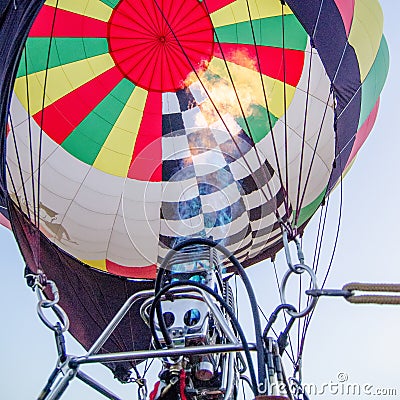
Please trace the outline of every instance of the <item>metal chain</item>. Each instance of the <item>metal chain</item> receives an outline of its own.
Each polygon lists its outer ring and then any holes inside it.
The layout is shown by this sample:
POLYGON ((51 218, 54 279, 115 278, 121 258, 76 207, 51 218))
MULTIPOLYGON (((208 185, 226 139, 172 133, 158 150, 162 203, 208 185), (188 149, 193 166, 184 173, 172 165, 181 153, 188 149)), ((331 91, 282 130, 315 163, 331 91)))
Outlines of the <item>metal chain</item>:
POLYGON ((29 274, 27 277, 31 282, 30 286, 35 290, 38 298, 37 309, 38 316, 41 320, 48 328, 57 333, 58 331, 65 332, 69 329, 69 319, 66 313, 58 303, 60 298, 58 289, 54 281, 48 280, 41 274, 29 274), (56 323, 51 322, 46 316, 44 312, 45 309, 52 309, 58 319, 56 323), (53 300, 48 299, 43 291, 49 286, 53 299, 53 300))
MULTIPOLYGON (((289 245, 289 239, 288 234, 291 234, 292 228, 281 221, 282 237, 288 269, 283 278, 280 287, 280 295, 282 304, 287 304, 285 292, 288 279, 292 273, 300 275, 306 272, 310 277, 312 290, 318 290, 317 278, 313 269, 305 264, 305 258, 302 250, 300 241, 296 236, 292 238, 296 245, 297 253, 299 264, 293 264, 292 262, 289 245)), ((298 318, 305 316, 314 308, 317 302, 317 297, 311 297, 311 300, 303 310, 295 311, 289 309, 285 310, 291 317, 298 318)))

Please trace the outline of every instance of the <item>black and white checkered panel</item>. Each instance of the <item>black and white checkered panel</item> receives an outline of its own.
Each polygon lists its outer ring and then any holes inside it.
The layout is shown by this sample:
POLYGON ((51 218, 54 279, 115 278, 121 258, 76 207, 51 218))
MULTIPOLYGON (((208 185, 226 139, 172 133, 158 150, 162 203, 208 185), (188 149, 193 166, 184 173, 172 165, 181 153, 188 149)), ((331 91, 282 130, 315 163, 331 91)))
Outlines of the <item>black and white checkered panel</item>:
POLYGON ((271 167, 263 154, 252 147, 244 156, 239 158, 230 164, 230 168, 235 179, 241 186, 244 193, 242 197, 246 205, 248 211, 252 237, 251 247, 248 249, 241 249, 236 253, 236 257, 241 261, 248 260, 256 256, 275 243, 281 238, 281 230, 278 221, 278 216, 284 220, 287 220, 287 215, 291 213, 291 209, 288 210, 284 201, 284 192, 277 175, 271 167), (253 172, 249 175, 249 169, 253 172))
POLYGON ((218 119, 210 120, 209 116, 203 116, 201 102, 204 100, 197 86, 193 85, 189 88, 175 93, 163 93, 163 136, 162 140, 163 156, 163 192, 161 204, 159 262, 163 259, 167 251, 182 240, 189 237, 207 237, 221 242, 242 261, 252 258, 270 246, 269 240, 277 235, 277 241, 280 231, 276 214, 276 208, 280 217, 286 220, 286 210, 279 180, 267 161, 265 156, 256 152, 250 139, 231 116, 223 115, 229 129, 218 119))

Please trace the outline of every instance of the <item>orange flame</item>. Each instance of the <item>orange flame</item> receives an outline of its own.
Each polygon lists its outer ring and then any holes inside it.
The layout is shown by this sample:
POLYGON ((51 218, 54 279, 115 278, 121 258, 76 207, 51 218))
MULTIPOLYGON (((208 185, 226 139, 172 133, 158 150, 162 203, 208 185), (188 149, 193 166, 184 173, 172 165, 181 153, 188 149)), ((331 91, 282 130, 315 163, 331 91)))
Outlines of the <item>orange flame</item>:
POLYGON ((215 62, 211 73, 207 68, 208 62, 201 70, 189 73, 184 83, 187 88, 196 82, 200 82, 201 91, 205 99, 199 106, 202 115, 205 119, 208 125, 216 122, 227 114, 234 118, 254 115, 257 109, 253 105, 260 102, 258 99, 263 98, 262 87, 260 80, 251 79, 253 74, 249 74, 249 71, 257 71, 256 61, 250 57, 246 50, 237 50, 229 55, 229 62, 215 62))

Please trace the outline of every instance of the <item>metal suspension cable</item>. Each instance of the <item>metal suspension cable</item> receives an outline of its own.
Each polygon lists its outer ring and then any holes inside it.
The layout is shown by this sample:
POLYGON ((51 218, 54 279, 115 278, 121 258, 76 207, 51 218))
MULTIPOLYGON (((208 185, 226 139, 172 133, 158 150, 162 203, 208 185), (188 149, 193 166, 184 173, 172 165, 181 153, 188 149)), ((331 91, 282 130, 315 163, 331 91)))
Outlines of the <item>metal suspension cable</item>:
POLYGON ((285 45, 285 31, 284 10, 285 0, 281 0, 281 13, 282 35, 282 46, 283 68, 283 93, 284 111, 285 109, 284 118, 284 126, 285 148, 285 187, 288 197, 289 189, 289 179, 288 156, 289 158, 288 151, 288 138, 287 115, 287 102, 286 79, 286 68, 285 45))
MULTIPOLYGON (((340 171, 341 171, 339 180, 340 184, 339 183, 340 188, 339 209, 338 221, 337 226, 335 239, 333 248, 331 256, 325 276, 321 288, 323 289, 331 269, 339 237, 341 222, 342 211, 343 203, 343 169, 342 160, 343 159, 339 158, 339 167, 340 171)), ((337 144, 337 139, 336 141, 336 146, 337 144)), ((311 314, 310 317, 311 319, 311 314)))
MULTIPOLYGON (((336 70, 333 78, 331 81, 332 83, 330 92, 327 100, 325 104, 325 109, 323 115, 323 117, 315 146, 312 158, 304 187, 303 193, 301 197, 301 200, 298 207, 295 207, 299 210, 301 210, 305 195, 309 179, 311 173, 312 165, 313 165, 316 151, 319 141, 323 125, 325 119, 330 97, 333 93, 334 83, 343 60, 348 43, 348 39, 347 39, 344 47, 342 53, 341 58, 336 70)), ((310 36, 310 40, 313 44, 316 35, 317 29, 319 23, 320 17, 325 0, 322 0, 319 9, 316 21, 313 30, 312 34, 310 36)), ((337 116, 336 120, 339 118, 337 116)), ((337 155, 335 159, 336 161, 337 155)))
POLYGON ((319 9, 318 14, 315 25, 314 24, 313 32, 311 36, 313 40, 314 40, 316 32, 319 22, 322 10, 324 4, 324 0, 322 0, 320 4, 320 5, 319 9))
MULTIPOLYGON (((8 175, 10 178, 11 184, 13 188, 14 192, 16 192, 16 188, 14 180, 11 174, 11 172, 8 163, 6 163, 6 167, 8 175)), ((18 196, 16 196, 16 200, 17 200, 18 207, 22 209, 22 205, 20 201, 18 196)))
POLYGON ((302 139, 301 151, 300 160, 300 165, 297 191, 294 224, 296 227, 297 225, 300 213, 299 203, 302 177, 302 173, 304 158, 305 143, 307 123, 308 110, 311 78, 311 71, 313 56, 313 46, 311 42, 311 49, 309 61, 308 75, 307 82, 306 99, 303 128, 302 139))
MULTIPOLYGON (((262 315, 268 324, 269 320, 260 306, 258 306, 260 313, 262 315)), ((294 364, 295 362, 294 360, 289 353, 285 347, 284 351, 288 357, 290 361, 294 364)), ((277 333, 275 329, 271 325, 271 329, 274 334, 276 338, 277 339, 279 335, 277 333)))
POLYGON ((145 377, 150 368, 153 363, 155 359, 152 359, 149 363, 147 358, 146 362, 145 369, 144 367, 143 377, 145 377))
MULTIPOLYGON (((35 204, 36 204, 35 197, 34 169, 33 160, 33 154, 32 131, 30 109, 29 83, 28 66, 27 51, 25 46, 24 54, 25 68, 25 74, 27 105, 27 118, 28 124, 29 146, 30 157, 31 179, 32 192, 33 214, 33 219, 36 226, 37 220, 35 204)), ((27 200, 26 206, 29 208, 29 204, 27 200)), ((24 181, 21 181, 21 184, 24 185, 24 181)), ((35 256, 36 258, 36 253, 35 256)))
MULTIPOLYGON (((325 225, 327 217, 327 213, 329 204, 329 196, 326 202, 325 207, 321 207, 320 217, 319 220, 317 232, 317 237, 314 252, 313 263, 312 268, 316 274, 319 263, 319 259, 322 247, 322 245, 325 229, 325 225)), ((303 320, 302 329, 302 333, 301 337, 303 338, 305 336, 306 332, 307 321, 309 317, 309 315, 303 320)), ((302 339, 300 339, 298 343, 299 347, 298 348, 298 353, 297 358, 301 357, 302 351, 300 344, 302 339)), ((311 282, 309 288, 311 290, 311 282)), ((307 300, 310 301, 310 299, 307 300)))
POLYGON ((41 166, 41 162, 43 135, 43 126, 45 110, 45 104, 47 84, 48 76, 48 72, 50 61, 51 49, 53 41, 53 36, 57 14, 58 8, 59 0, 56 0, 56 3, 54 7, 54 11, 51 28, 47 56, 45 70, 44 80, 43 85, 42 108, 40 123, 39 140, 37 174, 37 204, 33 203, 35 208, 37 205, 37 226, 39 229, 39 218, 40 200, 41 166))
MULTIPOLYGON (((342 64, 347 48, 350 45, 347 37, 342 51, 341 58, 336 69, 334 76, 332 80, 332 86, 334 86, 335 81, 342 64)), ((355 97, 361 89, 362 85, 360 84, 354 93, 345 106, 341 111, 340 114, 336 115, 336 123, 341 117, 355 97)), ((339 158, 342 153, 349 145, 354 139, 357 133, 356 131, 349 139, 347 142, 340 151, 336 153, 335 157, 335 161, 339 158)), ((318 23, 320 14, 324 1, 325 0, 322 0, 320 7, 320 11, 319 11, 317 23, 318 23)), ((315 36, 316 28, 317 24, 314 28, 313 38, 315 36)))
MULTIPOLYGON (((299 354, 300 346, 300 339, 301 321, 304 319, 302 318, 298 318, 297 325, 297 355, 299 354)), ((299 287, 298 288, 299 292, 298 301, 298 307, 299 311, 301 309, 302 295, 302 279, 299 279, 299 284, 298 282, 299 287)), ((311 281, 310 284, 311 286, 311 281)))
MULTIPOLYGON (((131 347, 133 350, 135 349, 134 340, 133 330, 131 314, 131 308, 130 310, 129 308, 127 317, 129 321, 129 328, 131 340, 131 347)), ((128 292, 127 281, 125 281, 124 284, 125 294, 125 298, 128 299, 129 297, 128 292)), ((133 365, 133 367, 138 377, 139 375, 138 371, 135 365, 133 365)))
MULTIPOLYGON (((242 104, 234 81, 229 67, 217 32, 214 26, 212 26, 214 35, 218 44, 230 82, 234 91, 240 110, 248 132, 253 142, 254 148, 253 146, 260 168, 263 164, 261 161, 260 155, 257 147, 256 146, 255 140, 242 104)), ((269 184, 269 180, 264 168, 261 168, 262 173, 264 176, 270 196, 273 197, 273 194, 269 184)), ((256 52, 256 56, 258 64, 260 65, 260 62, 257 49, 257 45, 253 33, 254 47, 256 52)), ((252 20, 249 7, 248 5, 249 20, 252 27, 252 20)), ((204 3, 207 12, 209 15, 209 10, 207 6, 207 2, 205 0, 204 3)), ((276 217, 279 218, 278 210, 275 210, 276 217)), ((259 184, 261 192, 263 189, 261 182, 259 184)), ((258 180, 258 176, 254 176, 253 179, 258 180)), ((268 200, 267 196, 264 193, 264 197, 268 200)), ((246 0, 247 6, 248 4, 248 0, 246 0)), ((260 73, 261 75, 261 71, 259 67, 260 73)), ((271 123, 270 128, 272 129, 271 123)), ((241 156, 244 157, 244 155, 241 156)))
MULTIPOLYGON (((289 334, 288 338, 291 355, 287 352, 289 358, 294 365, 295 360, 294 349, 292 342, 291 336, 289 334)), ((276 267, 275 261, 273 261, 274 270, 276 282, 280 294, 281 290, 281 285, 280 285, 276 267)), ((283 314, 286 326, 288 324, 287 317, 286 313, 283 314)))
POLYGON ((325 285, 331 269, 333 264, 333 260, 335 255, 339 237, 341 224, 342 210, 342 205, 343 201, 342 194, 342 178, 341 176, 341 181, 340 188, 341 186, 340 195, 340 204, 338 221, 336 233, 335 238, 334 245, 331 256, 325 276, 321 286, 322 290, 323 289, 325 285))
MULTIPOLYGON (((329 100, 332 94, 332 88, 329 94, 327 100, 325 103, 325 107, 322 119, 313 153, 307 175, 305 183, 303 192, 301 198, 301 200, 296 207, 296 215, 299 216, 298 212, 302 207, 305 196, 306 191, 311 174, 312 168, 315 158, 318 146, 322 132, 323 125, 326 117, 328 108, 329 100)), ((303 350, 303 345, 298 343, 298 359, 300 358, 303 350)), ((302 337, 307 330, 309 323, 307 324, 305 320, 303 327, 303 332, 302 337)), ((298 322, 298 337, 300 337, 300 332, 301 328, 300 326, 300 322, 298 322)), ((301 289, 299 292, 299 305, 301 301, 301 289)), ((304 141, 305 130, 304 128, 303 135, 303 139, 304 141)), ((303 343, 304 339, 300 339, 300 343, 303 343)), ((307 320, 311 317, 307 316, 307 320)), ((299 197, 298 195, 297 200, 298 202, 299 197)), ((300 182, 298 188, 298 190, 300 186, 300 182)), ((301 286, 301 280, 299 284, 301 286)), ((311 61, 310 66, 311 68, 311 61)), ((308 90, 307 93, 308 96, 308 90)), ((306 115, 305 118, 306 121, 306 115)), ((298 192, 299 195, 299 189, 298 192)))
MULTIPOLYGON (((174 37, 183 54, 191 67, 193 72, 200 83, 216 112, 218 116, 232 140, 239 153, 241 156, 249 171, 253 171, 248 161, 240 148, 228 126, 228 125, 222 116, 211 96, 204 83, 201 79, 193 64, 179 40, 175 32, 172 28, 170 23, 164 13, 159 4, 157 0, 153 0, 156 6, 174 37)), ((264 191, 262 185, 260 185, 260 190, 263 195, 267 201, 270 200, 264 191)))
MULTIPOLYGON (((334 255, 335 255, 339 237, 340 232, 342 212, 343 202, 343 186, 342 184, 343 178, 342 174, 340 177, 340 195, 339 212, 337 226, 334 243, 330 259, 324 279, 320 288, 323 289, 325 285, 333 264, 334 255)), ((314 308, 310 314, 307 317, 305 324, 305 328, 304 333, 302 339, 300 357, 302 353, 304 348, 306 335, 312 318, 314 314, 315 309, 314 308)))
POLYGON ((329 196, 327 199, 324 207, 321 207, 320 217, 318 227, 317 237, 314 252, 313 263, 313 267, 314 271, 316 271, 319 264, 319 260, 322 249, 322 246, 325 229, 325 225, 327 220, 327 216, 329 207, 329 198, 330 200, 329 196))
MULTIPOLYGON (((43 112, 45 100, 46 85, 50 54, 50 50, 54 27, 56 13, 55 11, 53 18, 50 38, 50 42, 46 65, 43 91, 42 106, 42 115, 40 131, 38 169, 38 180, 36 188, 34 176, 35 174, 32 128, 30 106, 30 97, 29 82, 28 65, 27 48, 24 49, 25 75, 27 107, 27 118, 29 142, 30 165, 32 197, 32 207, 33 217, 30 213, 29 204, 25 184, 23 178, 21 164, 15 136, 14 129, 12 129, 12 132, 19 170, 26 203, 26 212, 29 218, 38 229, 39 227, 40 181, 40 162, 42 135, 43 112)), ((40 239, 38 235, 35 235, 35 243, 33 243, 34 253, 33 251, 34 260, 40 273, 40 239)), ((14 189, 17 197, 19 196, 15 188, 14 189)), ((56 11, 58 7, 58 0, 57 0, 56 11)))
MULTIPOLYGON (((24 182, 22 171, 21 162, 20 156, 15 134, 13 121, 10 112, 9 113, 9 117, 11 128, 11 135, 13 139, 14 148, 16 155, 19 173, 19 175, 21 182, 25 203, 26 205, 28 218, 30 218, 30 212, 28 203, 28 199, 26 189, 24 182)), ((16 188, 13 183, 13 188, 16 196, 17 202, 21 210, 22 210, 22 206, 19 198, 17 188, 16 188)), ((8 173, 10 178, 14 183, 8 163, 6 162, 8 173)))
MULTIPOLYGON (((268 99, 262 72, 260 59, 258 49, 254 28, 253 20, 251 15, 249 2, 250 1, 246 0, 246 2, 249 19, 256 56, 257 62, 257 66, 261 83, 267 116, 269 126, 273 145, 275 160, 277 167, 278 175, 280 183, 282 188, 284 187, 283 182, 282 176, 282 172, 280 167, 278 154, 277 152, 275 139, 273 126, 269 110, 268 99)), ((289 214, 289 209, 287 193, 287 188, 286 186, 284 199, 285 207, 286 212, 289 214)), ((280 218, 276 210, 277 218, 278 219, 280 218)), ((283 48, 283 54, 284 52, 284 45, 283 48)))
MULTIPOLYGON (((282 172, 279 164, 279 160, 278 153, 276 147, 275 140, 274 131, 268 104, 268 97, 266 91, 265 85, 261 68, 261 61, 258 52, 258 47, 256 37, 254 30, 253 18, 251 16, 249 1, 250 0, 246 0, 247 11, 248 13, 251 31, 252 36, 254 45, 254 49, 256 54, 257 66, 261 83, 267 115, 269 127, 271 133, 271 137, 273 145, 275 160, 277 166, 279 181, 285 193, 283 200, 285 204, 285 209, 287 214, 289 215, 289 201, 287 191, 288 187, 283 185, 282 172)), ((278 220, 281 219, 276 209, 275 213, 278 220)), ((282 48, 283 55, 285 51, 283 43, 282 48)), ((255 151, 258 156, 257 148, 254 144, 255 151)), ((261 165, 261 161, 259 160, 259 161, 261 165)))
POLYGON ((309 166, 305 182, 303 191, 299 205, 299 209, 301 209, 303 204, 308 185, 311 175, 312 169, 317 152, 317 150, 320 140, 324 123, 327 113, 329 101, 330 97, 331 98, 333 91, 332 87, 326 101, 324 111, 321 122, 316 142, 314 147, 313 152, 311 159, 310 166, 309 166))
MULTIPOLYGON (((317 271, 319 262, 319 258, 322 247, 322 243, 328 209, 329 198, 328 196, 323 220, 322 231, 320 231, 321 227, 322 209, 321 210, 320 219, 318 229, 318 234, 314 253, 313 268, 315 272, 317 271), (317 241, 320 236, 320 242, 317 241)), ((323 119, 321 123, 319 134, 320 135, 322 127, 325 117, 329 100, 329 98, 333 92, 333 85, 336 78, 344 57, 345 52, 348 44, 348 39, 347 39, 344 47, 342 53, 340 61, 335 72, 335 74, 332 80, 332 85, 330 93, 325 107, 323 119)), ((336 247, 339 232, 341 215, 342 203, 342 175, 341 173, 340 182, 341 189, 340 196, 340 208, 338 226, 334 247, 328 270, 325 276, 324 282, 325 284, 332 262, 336 247)), ((312 34, 310 38, 311 45, 313 45, 323 6, 325 0, 322 0, 319 9, 318 14, 313 30, 312 34)), ((311 59, 313 52, 313 46, 311 48, 311 59)), ((306 187, 303 193, 302 201, 303 201, 306 187)), ((319 139, 319 135, 315 148, 316 149, 319 139)), ((306 317, 311 318, 312 313, 306 317)), ((337 141, 335 137, 335 142, 337 147, 337 141)), ((306 179, 308 180, 309 173, 306 179)), ((311 67, 311 61, 310 63, 310 69, 311 67)), ((310 169, 309 174, 311 170, 311 164, 310 169)), ((301 209, 301 206, 297 208, 301 209)), ((308 96, 308 90, 307 93, 308 96)), ((313 157, 314 158, 314 152, 313 157)))

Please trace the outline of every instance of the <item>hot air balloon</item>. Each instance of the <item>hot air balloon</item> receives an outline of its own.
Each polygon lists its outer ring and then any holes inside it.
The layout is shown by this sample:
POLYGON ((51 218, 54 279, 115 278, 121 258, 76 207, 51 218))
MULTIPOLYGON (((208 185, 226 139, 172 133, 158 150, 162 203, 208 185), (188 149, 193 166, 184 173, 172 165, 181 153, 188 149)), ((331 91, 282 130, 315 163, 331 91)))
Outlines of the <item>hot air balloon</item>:
MULTIPOLYGON (((379 97, 388 71, 388 49, 383 33, 383 16, 377 0, 286 1, 202 0, 178 1, 132 0, 49 0, 45 2, 23 0, 15 7, 10 0, 1 11, 1 74, 2 99, 0 104, 2 135, 1 209, 11 226, 27 265, 27 275, 55 282, 60 294, 59 303, 69 317, 71 334, 87 349, 91 348, 123 303, 132 295, 153 289, 158 270, 171 259, 170 250, 186 246, 212 244, 210 248, 227 249, 219 261, 221 276, 238 270, 231 257, 245 267, 274 256, 290 240, 297 238, 352 164, 378 116, 379 97)), ((152 334, 141 316, 143 300, 135 304, 101 348, 102 353, 149 349, 152 334)), ((106 363, 121 380, 128 380, 134 362, 106 363)), ((179 286, 172 276, 165 284, 179 286)), ((202 258, 195 266, 203 271, 202 258)), ((193 313, 188 317, 191 325, 196 318, 193 313)), ((52 299, 49 286, 46 293, 52 299)))

